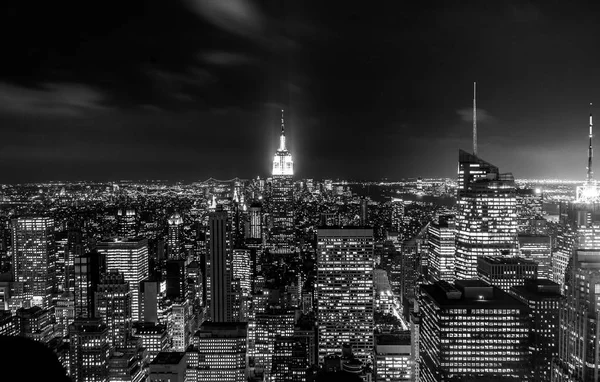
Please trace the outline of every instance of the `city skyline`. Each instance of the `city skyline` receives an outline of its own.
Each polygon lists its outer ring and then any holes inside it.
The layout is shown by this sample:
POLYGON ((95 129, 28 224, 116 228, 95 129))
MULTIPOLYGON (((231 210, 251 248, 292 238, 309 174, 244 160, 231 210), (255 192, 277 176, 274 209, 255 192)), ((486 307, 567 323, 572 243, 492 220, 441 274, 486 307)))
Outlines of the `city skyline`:
POLYGON ((575 4, 507 1, 500 4, 440 4, 363 8, 352 2, 345 6, 231 1, 222 6, 217 2, 173 2, 166 7, 152 1, 121 7, 118 15, 108 7, 91 15, 86 4, 43 5, 32 15, 16 4, 8 6, 6 28, 31 27, 5 48, 8 59, 0 64, 0 122, 4 135, 0 164, 6 183, 64 180, 160 179, 179 180, 250 178, 269 173, 269 156, 277 146, 279 109, 286 109, 290 151, 297 157, 296 172, 299 177, 368 179, 453 176, 456 148, 470 149, 472 81, 478 82, 479 156, 526 179, 534 177, 580 179, 585 177, 584 131, 590 102, 600 99, 596 89, 594 38, 598 33, 592 10, 575 4), (169 27, 159 31, 152 27, 158 22, 169 27), (81 31, 79 39, 69 35, 73 29, 81 31), (74 12, 82 17, 66 17, 74 12))

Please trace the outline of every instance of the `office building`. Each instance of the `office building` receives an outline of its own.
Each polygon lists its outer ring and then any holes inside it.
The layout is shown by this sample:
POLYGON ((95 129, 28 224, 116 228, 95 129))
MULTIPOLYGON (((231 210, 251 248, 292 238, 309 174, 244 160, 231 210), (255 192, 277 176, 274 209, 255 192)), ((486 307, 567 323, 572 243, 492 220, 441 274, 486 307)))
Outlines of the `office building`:
POLYGON ((161 352, 166 351, 169 345, 168 333, 165 325, 150 323, 135 323, 133 329, 134 336, 140 338, 142 341, 142 345, 147 351, 149 360, 151 361, 161 352))
POLYGON ((129 382, 145 382, 147 375, 147 367, 144 349, 137 349, 134 347, 123 349, 118 349, 112 353, 108 360, 108 381, 129 382))
POLYGON ((210 235, 209 244, 210 266, 210 305, 211 321, 216 322, 231 322, 233 318, 231 280, 231 251, 230 230, 227 219, 227 212, 223 210, 222 205, 217 205, 216 211, 211 213, 209 217, 209 223, 210 235))
POLYGON ((413 381, 413 358, 411 352, 411 337, 409 332, 404 333, 390 334, 379 334, 375 336, 374 363, 374 370, 375 376, 374 381, 413 381))
POLYGON ((236 321, 247 321, 250 307, 251 287, 251 279, 252 275, 251 268, 251 252, 247 249, 234 249, 232 253, 232 289, 234 301, 233 304, 233 319, 236 321))
POLYGON ((75 317, 82 318, 92 318, 95 314, 95 303, 94 296, 100 277, 100 263, 99 254, 94 252, 90 252, 85 254, 77 256, 74 260, 74 287, 75 309, 75 317))
POLYGON ((120 208, 117 213, 117 236, 125 238, 133 238, 137 236, 138 229, 137 220, 137 215, 135 209, 131 208, 120 208))
POLYGON ((552 376, 552 381, 595 381, 600 380, 600 363, 598 334, 600 311, 598 303, 598 296, 600 292, 600 223, 597 216, 593 216, 592 205, 580 205, 578 209, 578 224, 573 256, 565 274, 564 299, 560 316, 558 357, 553 365, 552 376))
POLYGON ((25 307, 38 306, 45 308, 50 307, 55 281, 55 275, 56 255, 54 245, 54 222, 52 218, 44 217, 20 217, 11 220, 12 238, 12 266, 14 286, 14 293, 12 297, 15 305, 25 307))
POLYGON ((323 228, 318 230, 317 275, 316 285, 317 317, 319 332, 319 362, 323 362, 324 357, 330 354, 339 354, 342 344, 346 343, 350 344, 355 355, 364 362, 372 360, 374 321, 374 296, 373 273, 374 265, 373 230, 365 228, 348 227, 344 228, 323 228))
POLYGON ((559 319, 561 299, 560 286, 552 281, 544 279, 530 279, 525 281, 525 285, 521 286, 514 286, 510 289, 509 293, 528 306, 530 310, 530 347, 532 367, 532 373, 530 381, 538 382, 551 380, 551 370, 552 360, 558 356, 559 329, 559 319))
POLYGON ((186 377, 187 357, 185 352, 160 352, 150 364, 149 371, 148 382, 186 382, 186 377))
POLYGON ((45 308, 44 309, 38 306, 36 306, 29 308, 21 308, 17 310, 14 320, 15 320, 16 328, 20 336, 32 339, 39 342, 47 344, 54 335, 54 329, 52 323, 52 315, 50 310, 45 308))
POLYGON ((183 239, 183 219, 178 213, 174 213, 168 220, 168 230, 167 251, 169 259, 178 259, 182 257, 183 239))
POLYGON ((70 375, 73 382, 106 382, 108 377, 108 359, 110 355, 110 344, 108 336, 108 327, 98 318, 76 318, 74 322, 69 326, 70 344, 70 375))
POLYGON ((556 238, 556 247, 553 252, 552 257, 552 280, 561 286, 561 292, 564 293, 565 287, 565 275, 570 261, 572 257, 575 243, 575 237, 576 233, 569 226, 565 226, 558 234, 556 238))
POLYGON ((425 382, 463 380, 505 380, 524 381, 530 376, 531 368, 529 351, 530 309, 524 304, 500 289, 479 280, 457 280, 454 285, 442 281, 427 285, 422 285, 419 300, 420 325, 419 332, 419 380, 425 382))
POLYGON ((250 205, 249 212, 249 227, 248 238, 255 239, 262 239, 262 224, 263 226, 262 217, 262 204, 258 202, 255 202, 250 205))
POLYGON ((158 311, 159 300, 158 296, 161 291, 159 281, 147 279, 140 282, 140 312, 141 318, 140 322, 159 324, 158 311))
POLYGON ((113 270, 102 275, 96 289, 95 296, 96 317, 101 318, 108 328, 109 338, 112 347, 125 348, 129 337, 130 337, 132 321, 132 313, 131 306, 132 302, 131 295, 131 290, 122 273, 113 270))
POLYGON ((516 190, 516 204, 518 227, 519 234, 542 234, 546 228, 546 221, 543 216, 543 195, 540 189, 524 189, 520 188, 516 190))
POLYGON ((189 323, 189 307, 187 301, 172 304, 171 326, 169 326, 170 332, 170 336, 172 340, 172 346, 175 351, 183 352, 189 344, 190 339, 190 335, 188 327, 189 323))
POLYGON ((185 299, 187 296, 187 284, 185 260, 181 259, 171 259, 166 261, 166 297, 172 300, 185 299))
POLYGON ((550 236, 546 235, 538 235, 518 234, 519 251, 521 256, 528 260, 532 260, 538 264, 538 278, 552 280, 552 240, 550 236))
POLYGON ((75 318, 75 300, 73 292, 63 292, 60 297, 56 300, 55 313, 55 319, 56 323, 55 328, 56 335, 62 337, 66 337, 68 334, 68 328, 75 318))
POLYGON ((477 268, 478 278, 507 292, 514 286, 524 285, 527 279, 537 279, 538 263, 518 257, 484 256, 478 258, 478 264, 477 268))
POLYGON ((428 229, 429 239, 429 267, 428 272, 429 276, 432 281, 446 281, 452 283, 455 279, 455 254, 456 250, 455 239, 455 231, 454 216, 450 215, 441 215, 437 220, 430 224, 428 229))
POLYGON ((456 233, 456 279, 469 279, 476 278, 477 258, 481 256, 517 255, 517 223, 515 185, 512 174, 499 174, 498 168, 473 155, 460 150, 459 155, 459 184, 457 198, 456 233))
POLYGON ((281 337, 276 337, 274 343, 273 365, 271 375, 272 380, 278 382, 301 382, 306 381, 307 370, 309 366, 308 361, 308 355, 307 342, 294 336, 292 337, 285 336, 281 337))
POLYGON ((254 328, 250 333, 251 338, 249 340, 251 348, 249 354, 256 368, 263 371, 266 376, 270 375, 272 371, 275 340, 278 337, 291 337, 294 333, 295 315, 293 310, 281 309, 267 309, 263 312, 256 312, 253 324, 254 328))
POLYGON ((295 244, 294 233, 293 186, 293 173, 294 175, 292 155, 286 147, 285 127, 282 109, 280 144, 274 156, 272 171, 272 179, 271 192, 269 200, 269 210, 272 220, 272 228, 269 235, 271 250, 275 253, 286 254, 293 253, 295 244))
POLYGON ((132 298, 132 317, 135 322, 144 319, 140 313, 140 283, 147 278, 149 274, 148 263, 148 240, 144 238, 113 238, 112 240, 97 242, 97 248, 98 252, 104 255, 106 263, 106 271, 119 271, 124 275, 124 279, 129 285, 132 298))
POLYGON ((227 322, 229 323, 205 322, 195 334, 193 340, 194 350, 197 354, 198 363, 195 367, 196 381, 221 381, 242 382, 247 380, 246 375, 247 333, 247 323, 227 322))

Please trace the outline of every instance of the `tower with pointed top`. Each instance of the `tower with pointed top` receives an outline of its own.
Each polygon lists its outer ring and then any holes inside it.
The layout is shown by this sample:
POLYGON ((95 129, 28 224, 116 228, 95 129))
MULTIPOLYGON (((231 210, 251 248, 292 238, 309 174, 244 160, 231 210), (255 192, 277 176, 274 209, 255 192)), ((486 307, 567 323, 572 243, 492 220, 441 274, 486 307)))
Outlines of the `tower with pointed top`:
POLYGON ((271 196, 269 202, 269 208, 272 218, 272 227, 269 238, 271 249, 274 253, 286 254, 293 252, 294 244, 294 222, 293 199, 293 161, 292 156, 286 146, 284 110, 282 110, 280 143, 273 160, 271 196))
MULTIPOLYGON (((593 125, 592 114, 590 110, 589 121, 589 135, 588 158, 586 170, 587 170, 586 180, 582 186, 578 186, 576 190, 576 203, 582 203, 587 204, 600 202, 600 187, 593 176, 592 162, 593 160, 593 125)), ((590 102, 590 109, 592 105, 590 102)))

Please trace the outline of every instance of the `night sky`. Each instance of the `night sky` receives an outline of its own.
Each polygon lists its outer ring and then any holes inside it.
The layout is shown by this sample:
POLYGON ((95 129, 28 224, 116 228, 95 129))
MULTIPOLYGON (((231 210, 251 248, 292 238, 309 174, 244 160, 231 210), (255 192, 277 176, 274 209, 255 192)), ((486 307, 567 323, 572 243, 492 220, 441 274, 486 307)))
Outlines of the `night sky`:
POLYGON ((280 109, 285 107, 289 141, 298 177, 366 179, 455 176, 459 148, 471 150, 472 81, 478 82, 479 156, 518 177, 585 179, 589 102, 600 119, 600 8, 568 1, 414 1, 325 1, 176 0, 128 1, 11 1, 0 9, 1 48, 0 63, 0 183, 67 180, 163 179, 189 181, 220 178, 268 176, 273 154, 278 142, 280 109))

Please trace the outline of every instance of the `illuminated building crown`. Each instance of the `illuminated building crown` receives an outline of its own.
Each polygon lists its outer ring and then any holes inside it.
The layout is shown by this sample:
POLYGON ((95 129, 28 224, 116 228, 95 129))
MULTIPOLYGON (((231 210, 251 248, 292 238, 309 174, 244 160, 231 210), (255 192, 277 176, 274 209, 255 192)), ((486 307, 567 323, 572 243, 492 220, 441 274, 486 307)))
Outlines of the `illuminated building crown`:
POLYGON ((273 163, 272 174, 273 176, 280 175, 284 175, 293 176, 293 162, 291 153, 287 150, 286 146, 286 142, 284 126, 284 115, 283 117, 284 110, 282 110, 281 125, 280 145, 274 156, 273 163))

